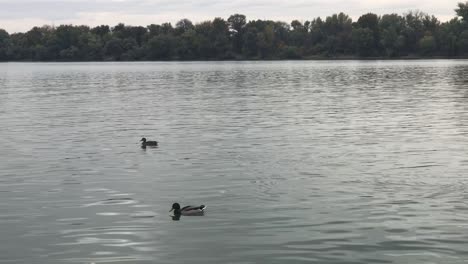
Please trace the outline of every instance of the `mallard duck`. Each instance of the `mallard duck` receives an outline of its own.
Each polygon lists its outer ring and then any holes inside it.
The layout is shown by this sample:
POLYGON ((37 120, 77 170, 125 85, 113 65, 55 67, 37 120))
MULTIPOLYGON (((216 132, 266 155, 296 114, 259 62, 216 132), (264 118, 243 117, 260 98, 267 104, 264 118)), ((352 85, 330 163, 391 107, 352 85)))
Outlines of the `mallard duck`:
POLYGON ((158 142, 156 141, 147 141, 146 138, 142 138, 140 141, 142 142, 142 145, 143 147, 148 146, 158 146, 158 142))
POLYGON ((206 207, 205 205, 195 206, 186 206, 182 208, 181 207, 179 203, 175 203, 172 205, 172 209, 169 212, 174 211, 174 215, 177 216, 183 215, 184 216, 200 216, 204 215, 204 211, 206 207))

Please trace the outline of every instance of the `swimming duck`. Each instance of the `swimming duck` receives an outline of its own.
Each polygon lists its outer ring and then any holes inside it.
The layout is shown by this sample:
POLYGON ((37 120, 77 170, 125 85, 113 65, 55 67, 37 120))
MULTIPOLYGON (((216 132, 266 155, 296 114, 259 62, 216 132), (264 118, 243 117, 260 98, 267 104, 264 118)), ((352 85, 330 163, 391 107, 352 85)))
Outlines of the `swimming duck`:
POLYGON ((149 146, 158 146, 158 142, 156 141, 147 141, 146 138, 142 138, 140 141, 142 142, 142 146, 144 147, 149 146))
POLYGON ((174 211, 174 215, 177 216, 183 215, 184 216, 202 216, 204 215, 204 211, 206 207, 205 205, 195 206, 186 206, 182 208, 181 208, 179 203, 175 203, 172 205, 172 209, 169 212, 174 211))

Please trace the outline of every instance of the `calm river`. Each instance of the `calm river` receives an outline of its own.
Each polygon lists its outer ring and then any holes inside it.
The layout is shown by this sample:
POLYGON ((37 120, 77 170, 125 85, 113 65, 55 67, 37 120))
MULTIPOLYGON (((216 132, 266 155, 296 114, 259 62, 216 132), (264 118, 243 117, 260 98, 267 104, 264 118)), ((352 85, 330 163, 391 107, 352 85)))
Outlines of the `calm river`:
POLYGON ((468 263, 468 61, 350 61, 138 63, 0 63, 0 263, 37 264, 62 263, 189 263, 193 264, 216 263, 409 263, 468 263), (174 222, 168 212, 173 202, 207 206, 206 216, 186 217, 174 222), (161 144, 158 148, 140 149, 139 140, 144 136, 161 144))

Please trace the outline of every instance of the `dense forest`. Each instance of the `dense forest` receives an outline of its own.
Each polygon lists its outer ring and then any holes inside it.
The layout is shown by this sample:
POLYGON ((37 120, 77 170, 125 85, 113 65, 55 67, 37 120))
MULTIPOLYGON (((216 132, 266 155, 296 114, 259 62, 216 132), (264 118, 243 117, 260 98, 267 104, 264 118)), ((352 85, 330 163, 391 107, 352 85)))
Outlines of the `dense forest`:
POLYGON ((0 29, 0 61, 125 61, 148 60, 229 60, 252 59, 303 59, 326 58, 367 58, 468 57, 468 2, 459 4, 455 11, 458 16, 449 21, 441 23, 436 17, 417 11, 411 11, 404 15, 390 14, 380 16, 370 13, 363 15, 355 22, 345 13, 335 14, 324 19, 319 18, 303 22, 294 19, 290 24, 268 20, 256 20, 248 21, 244 15, 238 14, 232 15, 226 20, 220 18, 196 24, 187 19, 183 19, 176 23, 175 27, 169 23, 159 25, 153 24, 146 27, 120 24, 113 27, 103 25, 95 27, 66 25, 35 27, 25 33, 8 34, 5 30, 0 29))

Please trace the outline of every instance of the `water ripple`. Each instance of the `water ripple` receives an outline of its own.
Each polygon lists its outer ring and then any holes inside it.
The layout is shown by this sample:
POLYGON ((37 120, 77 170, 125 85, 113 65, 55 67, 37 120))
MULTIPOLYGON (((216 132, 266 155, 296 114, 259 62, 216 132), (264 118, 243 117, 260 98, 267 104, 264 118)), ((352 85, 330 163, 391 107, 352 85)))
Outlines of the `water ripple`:
POLYGON ((465 176, 468 165, 467 60, 441 61, 353 61, 129 63, 90 63, 0 64, 0 160, 0 197, 1 263, 325 263, 434 263, 463 264, 467 259, 468 182, 465 176), (205 217, 183 217, 174 222, 168 212, 173 202, 208 205, 205 217), (159 140, 159 148, 140 149, 140 137, 159 140))

